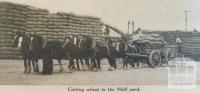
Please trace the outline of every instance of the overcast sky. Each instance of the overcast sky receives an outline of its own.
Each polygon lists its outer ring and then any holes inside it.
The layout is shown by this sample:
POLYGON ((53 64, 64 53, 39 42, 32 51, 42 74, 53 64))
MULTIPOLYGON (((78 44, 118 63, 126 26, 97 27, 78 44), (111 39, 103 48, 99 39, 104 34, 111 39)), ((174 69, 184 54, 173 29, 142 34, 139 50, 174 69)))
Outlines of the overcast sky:
POLYGON ((127 23, 129 20, 135 22, 135 28, 140 27, 143 29, 152 30, 184 30, 185 18, 184 10, 189 10, 188 17, 188 29, 192 31, 194 27, 195 28, 200 31, 200 0, 0 0, 1 1, 9 1, 24 4, 30 5, 35 7, 48 9, 51 12, 72 12, 76 14, 88 15, 97 16, 101 18, 103 22, 107 23, 111 25, 115 26, 124 31, 127 31, 127 23))

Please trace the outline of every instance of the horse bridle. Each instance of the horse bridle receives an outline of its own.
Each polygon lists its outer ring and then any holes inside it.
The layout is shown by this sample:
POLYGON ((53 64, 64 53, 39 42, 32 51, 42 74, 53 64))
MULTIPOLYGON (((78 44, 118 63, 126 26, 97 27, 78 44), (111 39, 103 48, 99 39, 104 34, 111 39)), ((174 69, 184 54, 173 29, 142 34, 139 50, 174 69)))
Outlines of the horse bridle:
POLYGON ((64 48, 69 42, 69 38, 68 38, 64 41, 66 41, 63 45, 62 47, 64 48))

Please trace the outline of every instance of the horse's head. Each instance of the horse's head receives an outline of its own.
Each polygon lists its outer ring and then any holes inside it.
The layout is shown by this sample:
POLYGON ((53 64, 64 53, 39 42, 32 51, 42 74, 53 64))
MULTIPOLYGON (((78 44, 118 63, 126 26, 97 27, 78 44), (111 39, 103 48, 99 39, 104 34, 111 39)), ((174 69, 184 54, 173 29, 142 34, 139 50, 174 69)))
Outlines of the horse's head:
POLYGON ((31 51, 36 50, 40 50, 41 49, 43 44, 44 44, 44 42, 43 38, 35 34, 31 35, 30 36, 30 43, 29 50, 31 51))
POLYGON ((78 35, 74 35, 73 38, 73 44, 76 46, 78 43, 78 35))
POLYGON ((82 48, 92 48, 93 41, 91 37, 89 35, 86 35, 82 36, 81 40, 80 38, 79 47, 82 48))
POLYGON ((16 47, 21 48, 23 41, 23 40, 25 33, 20 32, 16 32, 16 34, 15 34, 12 44, 13 42, 13 47, 16 48, 16 47))
POLYGON ((120 39, 117 44, 116 49, 118 52, 124 52, 128 50, 128 48, 126 42, 124 40, 120 39))
POLYGON ((64 43, 62 47, 65 48, 63 47, 67 47, 65 46, 69 44, 73 37, 69 35, 70 36, 65 36, 64 41, 64 43))

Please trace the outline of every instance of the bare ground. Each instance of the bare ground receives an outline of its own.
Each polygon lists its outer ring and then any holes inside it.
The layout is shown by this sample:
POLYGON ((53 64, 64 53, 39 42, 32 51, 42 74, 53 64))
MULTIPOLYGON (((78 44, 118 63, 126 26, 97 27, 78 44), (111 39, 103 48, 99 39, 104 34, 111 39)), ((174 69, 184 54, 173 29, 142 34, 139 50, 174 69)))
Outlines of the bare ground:
MULTIPOLYGON (((157 68, 151 68, 143 64, 142 68, 137 69, 133 68, 131 68, 128 70, 123 70, 122 68, 122 64, 120 60, 116 61, 118 62, 118 68, 114 71, 108 71, 108 64, 107 60, 103 60, 102 63, 102 70, 97 72, 89 71, 76 71, 70 74, 68 68, 67 70, 68 61, 66 60, 63 61, 64 65, 64 72, 60 73, 59 70, 59 66, 57 65, 54 66, 54 71, 52 75, 45 75, 37 74, 32 72, 31 74, 24 74, 23 71, 24 67, 23 66, 23 61, 21 60, 0 60, 0 85, 167 85, 168 83, 168 74, 167 69, 165 66, 157 68)), ((56 64, 58 62, 54 61, 55 65, 56 64)), ((41 59, 40 62, 38 63, 41 63, 41 59)), ((200 66, 199 64, 198 67, 200 66)), ((197 73, 199 72, 198 70, 197 73)))

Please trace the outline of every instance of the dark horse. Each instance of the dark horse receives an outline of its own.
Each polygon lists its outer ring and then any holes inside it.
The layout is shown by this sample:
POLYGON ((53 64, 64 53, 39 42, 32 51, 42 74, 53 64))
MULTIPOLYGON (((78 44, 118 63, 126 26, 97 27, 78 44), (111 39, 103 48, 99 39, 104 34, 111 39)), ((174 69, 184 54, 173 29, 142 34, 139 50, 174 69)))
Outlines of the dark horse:
MULTIPOLYGON (((109 64, 111 67, 112 68, 116 69, 116 59, 115 61, 116 55, 115 56, 116 52, 116 51, 114 47, 110 44, 101 42, 97 42, 94 40, 89 36, 85 35, 84 39, 82 41, 81 45, 82 49, 82 53, 85 55, 84 58, 91 58, 92 64, 91 63, 91 68, 92 70, 96 68, 97 69, 101 69, 101 62, 100 64, 101 59, 106 58, 108 59, 109 64)), ((112 70, 114 69, 110 69, 108 70, 112 70)))
POLYGON ((34 60, 36 63, 37 72, 38 70, 39 72, 38 68, 38 64, 37 64, 39 58, 42 58, 43 60, 43 69, 42 73, 45 74, 51 74, 53 70, 53 59, 57 59, 60 66, 60 72, 64 71, 63 70, 62 63, 61 65, 61 60, 65 58, 65 57, 68 58, 72 58, 69 56, 71 56, 69 52, 71 52, 72 46, 70 46, 72 42, 70 44, 71 39, 69 37, 65 37, 65 40, 63 41, 49 41, 45 39, 44 40, 41 36, 37 35, 32 35, 31 38, 31 45, 30 43, 31 48, 32 56, 34 56, 32 60, 34 60))
POLYGON ((74 47, 70 48, 71 50, 70 54, 71 53, 72 60, 71 58, 70 62, 73 63, 71 67, 73 67, 75 70, 75 66, 74 63, 76 62, 77 68, 77 70, 80 70, 79 61, 80 61, 83 68, 84 70, 83 56, 86 54, 82 54, 81 50, 82 51, 81 45, 80 45, 83 39, 82 35, 73 35, 73 40, 70 40, 74 42, 70 44, 74 47), (75 62, 74 61, 75 59, 75 62))
MULTIPOLYGON (((27 69, 29 74, 31 71, 31 53, 29 47, 30 49, 30 37, 25 35, 25 33, 20 32, 16 32, 15 36, 13 40, 13 47, 16 48, 16 47, 20 49, 22 57, 24 61, 24 73, 28 72, 27 71, 27 69)), ((33 66, 34 71, 35 69, 35 67, 33 66)), ((34 64, 33 61, 32 63, 34 64)))
POLYGON ((116 49, 118 53, 118 57, 123 59, 123 69, 128 68, 128 64, 129 64, 133 67, 139 66, 139 59, 141 58, 134 56, 127 56, 126 52, 127 53, 136 54, 140 52, 138 49, 141 48, 133 43, 134 44, 128 44, 127 40, 122 38, 121 38, 118 43, 116 49))
POLYGON ((66 57, 69 59, 70 63, 68 67, 70 70, 75 69, 76 69, 75 64, 74 64, 75 62, 77 66, 77 70, 80 70, 79 61, 81 62, 83 69, 84 67, 84 65, 81 52, 79 51, 81 50, 80 47, 80 41, 82 41, 82 37, 81 35, 77 36, 79 35, 69 35, 65 38, 67 38, 67 41, 70 41, 66 44, 63 45, 65 46, 63 46, 65 50, 67 53, 66 57))

